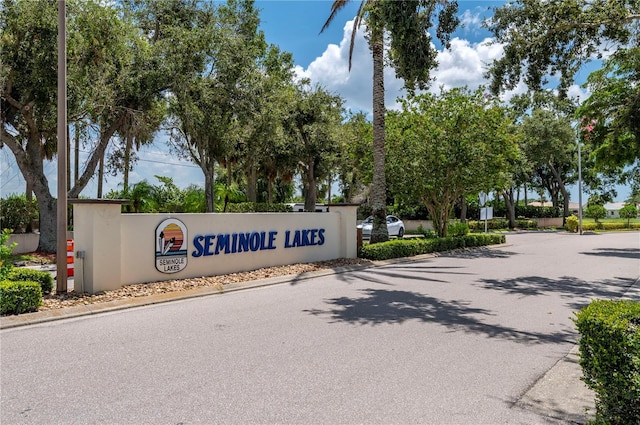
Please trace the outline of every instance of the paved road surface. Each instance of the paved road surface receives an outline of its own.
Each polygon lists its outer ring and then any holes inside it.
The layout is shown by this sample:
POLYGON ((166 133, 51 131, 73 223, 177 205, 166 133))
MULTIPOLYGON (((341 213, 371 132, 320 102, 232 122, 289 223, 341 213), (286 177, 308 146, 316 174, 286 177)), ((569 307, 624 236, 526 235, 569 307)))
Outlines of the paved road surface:
POLYGON ((577 337, 571 316, 593 298, 619 298, 640 276, 640 233, 622 233, 578 236, 560 233, 509 234, 506 247, 447 255, 262 288, 0 331, 1 390, 0 419, 1 424, 458 424, 556 424, 567 423, 518 402, 539 379, 574 348, 577 337))

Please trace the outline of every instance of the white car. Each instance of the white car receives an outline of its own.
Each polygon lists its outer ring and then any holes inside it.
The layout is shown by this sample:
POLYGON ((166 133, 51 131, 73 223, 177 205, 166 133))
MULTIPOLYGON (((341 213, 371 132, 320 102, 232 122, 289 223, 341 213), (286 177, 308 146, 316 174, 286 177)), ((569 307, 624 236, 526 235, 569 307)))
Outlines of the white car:
MULTIPOLYGON (((404 223, 398 218, 389 214, 386 218, 388 232, 389 236, 396 236, 401 239, 404 235, 405 229, 404 223)), ((361 222, 357 227, 362 229, 362 237, 370 237, 372 231, 373 223, 373 218, 374 217, 370 216, 361 222)))

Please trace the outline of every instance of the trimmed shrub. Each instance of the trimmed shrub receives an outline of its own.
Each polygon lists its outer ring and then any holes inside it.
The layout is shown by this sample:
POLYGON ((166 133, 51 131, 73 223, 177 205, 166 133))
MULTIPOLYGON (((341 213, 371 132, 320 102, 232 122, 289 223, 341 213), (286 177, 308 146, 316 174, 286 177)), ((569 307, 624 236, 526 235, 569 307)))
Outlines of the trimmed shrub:
POLYGON ((30 281, 13 281, 5 280, 0 282, 0 314, 4 315, 19 314, 36 311, 42 303, 42 290, 39 283, 30 281))
POLYGON ((575 233, 578 231, 579 223, 579 218, 574 215, 570 215, 572 216, 567 217, 565 226, 566 230, 570 232, 575 233))
MULTIPOLYGON (((607 231, 612 230, 621 230, 628 229, 627 224, 621 221, 619 222, 601 222, 597 223, 593 222, 583 222, 583 230, 587 230, 591 231, 596 230, 603 230, 607 231)), ((640 223, 631 223, 630 226, 631 229, 640 229, 640 223)))
POLYGON ((488 234, 477 234, 458 237, 451 237, 427 239, 395 239, 387 242, 365 245, 361 248, 360 257, 373 260, 382 260, 394 258, 408 257, 427 253, 447 251, 459 248, 473 247, 504 243, 506 239, 504 235, 488 234))
POLYGON ((9 273, 13 269, 13 265, 10 260, 10 257, 14 249, 18 244, 14 242, 9 245, 8 241, 11 231, 12 230, 4 228, 0 233, 0 280, 6 279, 9 273))
POLYGON ((0 201, 0 220, 3 228, 12 229, 16 233, 23 232, 31 222, 38 219, 38 209, 37 202, 35 199, 28 201, 24 195, 12 195, 0 201))
POLYGON ((39 270, 35 270, 26 268, 14 268, 8 275, 7 279, 13 281, 30 281, 37 282, 41 287, 43 294, 47 294, 51 293, 53 286, 53 276, 48 272, 39 270))
POLYGON ((516 227, 520 228, 521 229, 537 229, 538 225, 538 223, 534 220, 521 219, 517 219, 516 222, 516 227))
POLYGON ((621 301, 603 300, 593 300, 591 304, 577 313, 574 320, 581 335, 579 343, 580 355, 580 365, 583 371, 583 380, 596 394, 596 412, 594 424, 640 424, 640 303, 628 300, 621 301))
POLYGON ((447 229, 447 236, 464 236, 468 234, 469 232, 469 225, 466 223, 457 222, 449 225, 447 229))
MULTIPOLYGON (((497 218, 487 220, 487 229, 491 230, 502 229, 507 229, 509 226, 509 222, 507 219, 497 218)), ((480 230, 484 230, 485 222, 484 220, 478 221, 469 221, 467 222, 470 229, 476 231, 480 230)))

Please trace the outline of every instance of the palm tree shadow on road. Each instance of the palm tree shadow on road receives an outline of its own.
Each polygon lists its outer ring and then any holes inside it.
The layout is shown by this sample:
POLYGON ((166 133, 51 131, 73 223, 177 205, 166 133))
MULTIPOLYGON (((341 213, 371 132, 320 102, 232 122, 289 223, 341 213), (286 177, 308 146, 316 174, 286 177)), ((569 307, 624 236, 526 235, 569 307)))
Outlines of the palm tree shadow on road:
POLYGON ((522 276, 508 279, 483 279, 479 281, 483 288, 520 296, 543 296, 554 292, 571 302, 567 305, 574 309, 579 309, 587 305, 592 298, 607 299, 614 299, 619 297, 630 287, 634 284, 635 279, 619 277, 597 281, 586 281, 575 277, 565 276, 554 279, 538 276, 522 276))
POLYGON ((453 331, 460 331, 529 344, 546 343, 575 343, 575 334, 569 331, 542 333, 524 331, 496 324, 492 324, 484 321, 495 315, 489 310, 471 307, 466 301, 444 301, 415 292, 371 288, 361 290, 363 297, 342 297, 326 300, 330 307, 325 310, 319 309, 303 310, 311 315, 328 318, 331 323, 346 323, 356 325, 366 325, 399 324, 415 320, 426 323, 435 323, 446 327, 453 331))
POLYGON ((590 252, 581 252, 581 254, 594 256, 613 257, 627 258, 631 259, 640 260, 640 249, 636 248, 626 248, 622 249, 618 248, 597 248, 590 252))

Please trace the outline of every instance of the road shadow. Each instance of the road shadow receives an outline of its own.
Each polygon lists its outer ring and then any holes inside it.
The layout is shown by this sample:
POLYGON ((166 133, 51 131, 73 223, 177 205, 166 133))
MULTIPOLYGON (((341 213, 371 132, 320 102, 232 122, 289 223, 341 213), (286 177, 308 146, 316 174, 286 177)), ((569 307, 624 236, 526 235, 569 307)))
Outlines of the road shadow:
POLYGON ((472 273, 457 271, 454 269, 463 269, 463 267, 428 266, 415 264, 401 263, 360 270, 353 272, 336 275, 336 279, 348 283, 360 281, 386 285, 395 285, 390 281, 398 279, 409 280, 424 282, 433 282, 446 283, 451 281, 439 278, 445 275, 467 275, 472 273))
POLYGON ((459 250, 448 251, 437 254, 440 257, 444 257, 467 258, 471 259, 502 258, 506 258, 510 257, 514 255, 518 255, 518 253, 509 251, 505 251, 501 249, 492 248, 484 247, 476 247, 472 248, 459 250))
POLYGON ((368 288, 361 290, 362 297, 340 297, 324 301, 330 306, 327 310, 321 309, 303 310, 308 314, 329 319, 329 323, 346 323, 356 325, 364 325, 401 324, 408 321, 416 321, 439 324, 453 331, 460 331, 529 344, 544 343, 574 343, 575 335, 569 331, 548 333, 527 332, 487 322, 494 314, 489 310, 471 307, 469 302, 456 300, 446 301, 414 292, 406 291, 368 288))
POLYGON ((608 257, 612 257, 627 258, 631 259, 640 260, 640 248, 597 248, 592 251, 588 252, 580 252, 580 254, 586 255, 608 257))
POLYGON ((587 281, 573 277, 565 276, 555 279, 538 276, 522 276, 508 279, 483 279, 479 281, 483 288, 523 296, 539 296, 551 293, 558 294, 562 297, 573 301, 569 305, 575 308, 580 308, 586 305, 589 299, 596 298, 612 299, 619 297, 630 287, 634 284, 635 279, 618 277, 597 281, 587 281))

